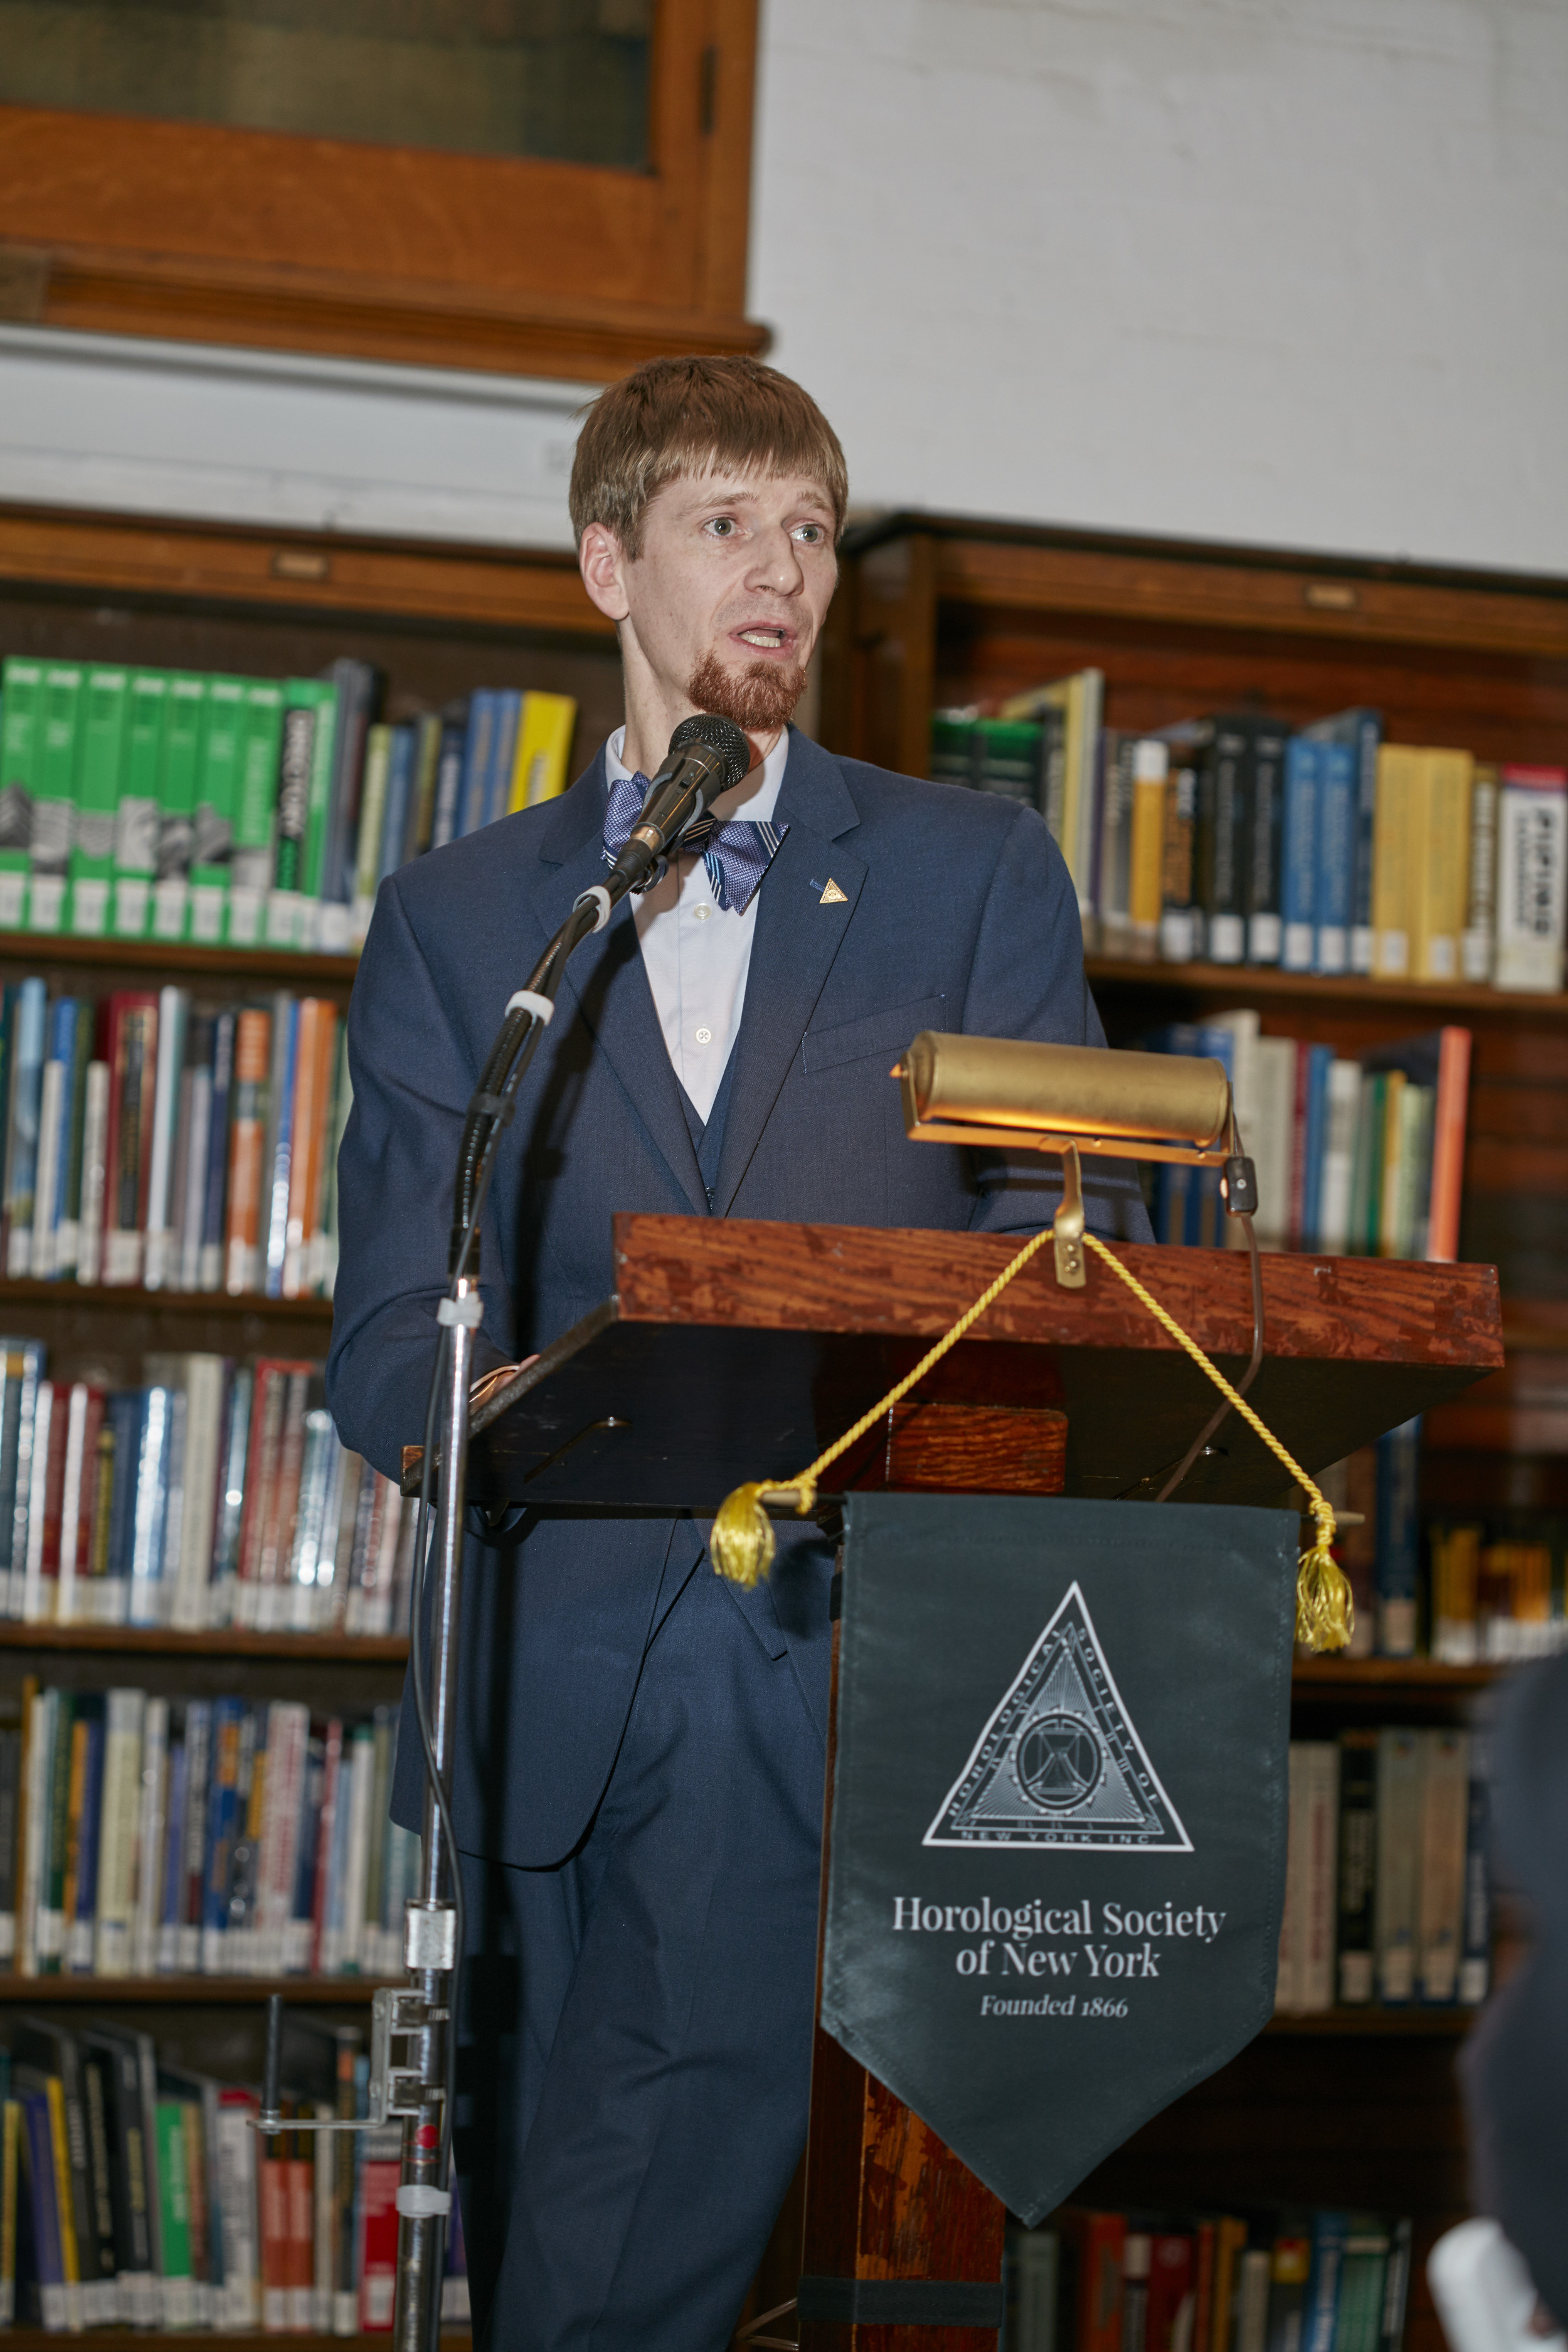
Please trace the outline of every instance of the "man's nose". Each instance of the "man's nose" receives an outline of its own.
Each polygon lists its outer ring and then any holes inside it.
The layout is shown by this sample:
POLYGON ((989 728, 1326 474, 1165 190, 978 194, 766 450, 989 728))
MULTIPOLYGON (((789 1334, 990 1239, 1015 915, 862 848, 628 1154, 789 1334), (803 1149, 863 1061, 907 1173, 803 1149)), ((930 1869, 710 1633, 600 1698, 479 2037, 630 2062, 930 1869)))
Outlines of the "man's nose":
POLYGON ((795 543, 787 529, 763 535, 755 550, 750 578, 752 583, 770 586, 784 593, 798 593, 804 583, 804 574, 795 543))

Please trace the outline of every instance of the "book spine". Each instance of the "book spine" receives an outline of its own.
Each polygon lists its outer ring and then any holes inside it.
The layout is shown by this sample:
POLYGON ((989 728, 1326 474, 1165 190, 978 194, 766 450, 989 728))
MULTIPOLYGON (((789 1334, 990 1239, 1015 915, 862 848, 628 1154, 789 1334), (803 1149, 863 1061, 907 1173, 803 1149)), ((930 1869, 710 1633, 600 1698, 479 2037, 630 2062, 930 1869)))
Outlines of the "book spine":
POLYGON ((187 673, 171 674, 158 778, 159 820, 156 872, 153 894, 152 935, 166 941, 180 941, 191 934, 191 888, 195 851, 197 800, 207 714, 208 681, 205 677, 187 673))
POLYGON ((1354 754, 1351 746, 1340 740, 1324 740, 1316 743, 1318 768, 1318 844, 1315 888, 1316 938, 1313 968, 1319 974, 1340 975, 1351 969, 1351 947, 1356 875, 1356 794, 1354 754))
POLYGON ((283 716, 283 689, 274 682, 252 679, 247 688, 243 749, 237 773, 225 936, 230 945, 251 947, 261 944, 265 935, 267 903, 274 868, 274 844, 280 785, 280 755, 283 716))
POLYGON ((1317 950, 1317 905, 1321 840, 1320 813, 1321 749, 1310 737, 1291 736, 1286 749, 1283 824, 1280 964, 1288 971, 1312 971, 1317 950))
POLYGON ((1479 762, 1474 767, 1470 807, 1468 882, 1464 929, 1460 940, 1460 977, 1468 984, 1487 984, 1492 981, 1497 913, 1499 778, 1495 765, 1479 762))
POLYGON ((1384 745, 1379 752, 1373 860, 1373 975, 1384 979, 1404 979, 1411 974, 1412 906, 1415 891, 1416 790, 1419 753, 1405 746, 1384 745))
POLYGON ((1246 960, 1251 965, 1268 966, 1279 963, 1282 945, 1282 885, 1286 734, 1274 725, 1258 723, 1251 730, 1247 767, 1244 903, 1247 921, 1246 960))
POLYGON ((184 1065, 190 1001, 187 991, 169 985, 159 995, 149 1151, 143 1286, 150 1290, 164 1288, 170 1273, 171 1209, 180 1075, 184 1065))
POLYGON ((1563 987, 1565 893, 1564 858, 1568 856, 1568 778, 1562 770, 1510 767, 1502 770, 1498 822, 1497 928, 1494 986, 1514 992, 1554 992, 1563 987))
POLYGON ((272 1016, 265 1011, 248 1008, 239 1013, 237 1024, 226 1207, 225 1289, 233 1296, 259 1289, 263 1155, 266 1123, 266 1093, 271 1060, 272 1016))
POLYGON ((1418 1415, 1378 1439, 1378 1508, 1376 1587, 1378 1654, 1391 1658, 1415 1655, 1418 1596, 1419 1549, 1418 1486, 1421 1421, 1418 1415))
POLYGON ((1159 953, 1163 961, 1190 961, 1198 950, 1194 932, 1194 865, 1198 782, 1197 769, 1190 759, 1178 757, 1170 770, 1167 783, 1163 835, 1159 953))
POLYGON ((240 678, 215 677, 208 679, 189 876, 189 924, 191 939, 208 944, 222 944, 226 935, 226 902, 230 885, 237 812, 247 727, 247 682, 240 678))
POLYGON ((108 932, 116 821, 130 709, 131 673, 124 668, 93 667, 87 674, 81 709, 81 740, 69 860, 69 888, 65 928, 75 936, 102 937, 108 932))
POLYGON ((132 672, 123 763, 113 820, 112 883, 109 925, 113 937, 138 940, 149 934, 157 867, 160 815, 158 782, 168 700, 168 678, 163 671, 142 669, 132 672))
POLYGON ((1354 874, 1351 938, 1351 970, 1368 974, 1374 970, 1375 922, 1374 902, 1376 852, 1375 842, 1382 723, 1378 713, 1364 709, 1350 714, 1348 740, 1352 749, 1355 780, 1354 874))
POLYGON ((380 856, 394 730, 389 725, 379 723, 368 729, 356 862, 353 879, 353 916, 354 939, 361 943, 367 932, 380 877, 380 856))
POLYGON ((101 1276, 108 1198, 108 1140, 111 1077, 108 1063, 94 1060, 88 1065, 85 1078, 81 1153, 81 1183, 77 1277, 83 1286, 96 1286, 101 1276))
POLYGON ((1373 2000, 1374 1971, 1374 1910, 1377 1838, 1376 1807, 1378 1742, 1377 1733, 1351 1729, 1341 1736, 1339 1840, 1337 1890, 1337 1996, 1341 2006, 1364 2006, 1373 2000))
POLYGON ((1422 1815, 1422 1735, 1415 1731, 1390 1727, 1379 1735, 1377 1798, 1378 1838, 1376 1866, 1376 1979, 1379 1995, 1386 2005, 1408 2005, 1415 1994, 1422 1815))
POLYGON ((1456 1999, 1464 1930, 1466 1834, 1468 1805, 1468 1737, 1462 1731, 1437 1730, 1425 1733, 1416 1981, 1420 1998, 1426 2003, 1451 2004, 1456 1999))
POLYGON ((42 729, 43 668, 40 663, 12 656, 0 664, 0 929, 20 929, 25 920, 35 786, 42 729))
POLYGON ((1333 1742, 1311 1742, 1307 1760, 1305 1807, 1306 1856, 1301 1951, 1298 1982, 1300 2008, 1304 2013, 1325 2012, 1333 2006, 1337 1898, 1337 1842, 1339 1802, 1339 1750, 1333 1742))
POLYGON ((85 674, 78 665, 49 664, 44 669, 40 731, 34 773, 26 926, 34 932, 58 934, 63 929, 79 771, 85 674))
POLYGON ((1457 1983, 1457 1998, 1464 2006, 1479 2006, 1489 1991, 1492 1937, 1492 1905, 1489 1860, 1490 1824, 1489 1785, 1489 1736, 1479 1728, 1470 1734, 1465 1841, 1463 1937, 1457 1983))

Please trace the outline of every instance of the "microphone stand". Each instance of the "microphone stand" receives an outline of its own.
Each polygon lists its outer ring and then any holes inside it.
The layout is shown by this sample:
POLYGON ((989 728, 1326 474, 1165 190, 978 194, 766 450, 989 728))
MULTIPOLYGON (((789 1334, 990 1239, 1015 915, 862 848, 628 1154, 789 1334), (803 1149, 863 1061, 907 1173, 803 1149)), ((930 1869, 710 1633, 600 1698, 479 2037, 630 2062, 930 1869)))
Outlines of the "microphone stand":
POLYGON ((393 2352, 438 2352, 456 2084, 456 2011, 464 1925, 462 1891, 447 1792, 457 1706, 458 1649, 474 1335, 482 1316, 478 1286, 480 1216, 501 1141, 513 1116, 518 1089, 554 1011, 558 989, 572 952, 607 923, 616 903, 662 878, 667 857, 720 787, 741 781, 750 757, 745 738, 726 721, 687 720, 670 746, 687 751, 689 780, 656 778, 627 845, 600 883, 581 895, 523 988, 513 994, 468 1106, 460 1146, 448 1260, 448 1291, 437 1312, 441 1336, 426 1409, 411 1623, 411 1678, 426 1766, 421 1896, 405 1906, 407 1989, 378 1990, 373 2014, 372 2106, 375 2112, 378 2059, 387 2088, 382 2112, 404 2124, 393 2352), (435 1497, 435 1591, 429 1612, 429 1682, 426 1687, 424 1651, 429 1552, 426 1543, 438 1436, 440 1475, 435 1497))

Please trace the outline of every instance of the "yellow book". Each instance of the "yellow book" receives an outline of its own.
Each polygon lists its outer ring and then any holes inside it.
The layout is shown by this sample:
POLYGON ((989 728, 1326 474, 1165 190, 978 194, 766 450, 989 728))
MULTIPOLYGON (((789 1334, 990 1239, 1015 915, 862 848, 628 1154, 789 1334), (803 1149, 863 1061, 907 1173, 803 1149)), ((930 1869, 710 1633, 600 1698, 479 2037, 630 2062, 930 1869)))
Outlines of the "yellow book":
POLYGON ((509 814, 549 801, 564 792, 570 779, 570 759, 577 710, 576 701, 571 697, 529 690, 525 695, 519 730, 508 808, 509 814))
POLYGON ((20 2158, 21 2107, 18 2100, 7 2099, 4 2102, 0 2129, 0 2326, 12 2326, 16 2320, 16 2223, 20 2158))
POLYGON ((998 716, 1010 721, 1037 718, 1046 709, 1060 709, 1064 714, 1064 788, 1059 845, 1075 887, 1087 935, 1093 912, 1090 892, 1094 848, 1095 781, 1103 701, 1103 672, 1091 668, 1011 698, 1002 704, 998 716))
POLYGON ((77 2314, 81 2275, 79 2246, 77 2238, 63 2084, 60 2077, 52 2074, 45 2079, 59 2225, 63 2279, 67 2291, 67 2307, 73 2327, 81 2325, 77 2314))
POLYGON ((1142 739, 1133 748, 1133 793, 1131 833, 1129 908, 1131 952, 1136 959, 1152 961, 1157 953, 1163 899, 1164 836, 1169 756, 1167 744, 1155 739, 1142 739))
POLYGON ((1386 1256, 1400 1255, 1399 1214, 1404 1173, 1406 1130, 1403 1101, 1409 1083, 1404 1072, 1395 1070, 1385 1073, 1383 1111, 1384 1126, 1384 1147, 1378 1222, 1378 1254, 1386 1256))
POLYGON ((1419 752, 1410 747, 1384 744, 1378 753, 1373 880, 1373 976, 1382 978, 1403 979, 1409 974, 1413 818, 1419 752))
POLYGON ((1474 760, 1468 751, 1431 748, 1416 754, 1411 847, 1410 972, 1415 980, 1448 984, 1459 977, 1460 946, 1467 922, 1474 760))

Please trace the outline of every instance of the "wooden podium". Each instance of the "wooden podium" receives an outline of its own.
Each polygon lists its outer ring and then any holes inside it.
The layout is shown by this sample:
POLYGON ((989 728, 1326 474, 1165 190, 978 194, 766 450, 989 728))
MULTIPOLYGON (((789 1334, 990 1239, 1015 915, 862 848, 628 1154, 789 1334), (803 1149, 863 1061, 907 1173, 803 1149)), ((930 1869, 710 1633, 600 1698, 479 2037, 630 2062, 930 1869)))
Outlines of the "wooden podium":
MULTIPOLYGON (((475 1415, 470 1496, 710 1513, 737 1484, 796 1474, 918 1360, 1015 1255, 1016 1238, 624 1214, 615 1220, 616 1294, 521 1373, 491 1377, 475 1415)), ((833 1468, 831 1495, 878 1488, 1150 1498, 1212 1410, 1217 1392, 1125 1286, 1091 1255, 1084 1290, 1059 1289, 1047 1250, 1030 1264, 919 1390, 833 1468)), ((994 2327, 912 2324, 882 2315, 898 2281, 994 2284, 1000 2278, 1005 2214, 999 2202, 917 2117, 818 2029, 811 2094, 800 2343, 808 2352, 995 2352, 994 2327)), ((1306 1469, 1315 1472, 1503 1363, 1498 1280, 1492 1267, 1272 1255, 1265 1257, 1266 1357, 1249 1401, 1306 1469)), ((1126 1246, 1118 1255, 1234 1379, 1252 1349, 1251 1286, 1245 1252, 1126 1246)), ((1279 1463, 1233 1412, 1182 1488, 1183 1500, 1275 1505, 1287 1499, 1279 1463)))

